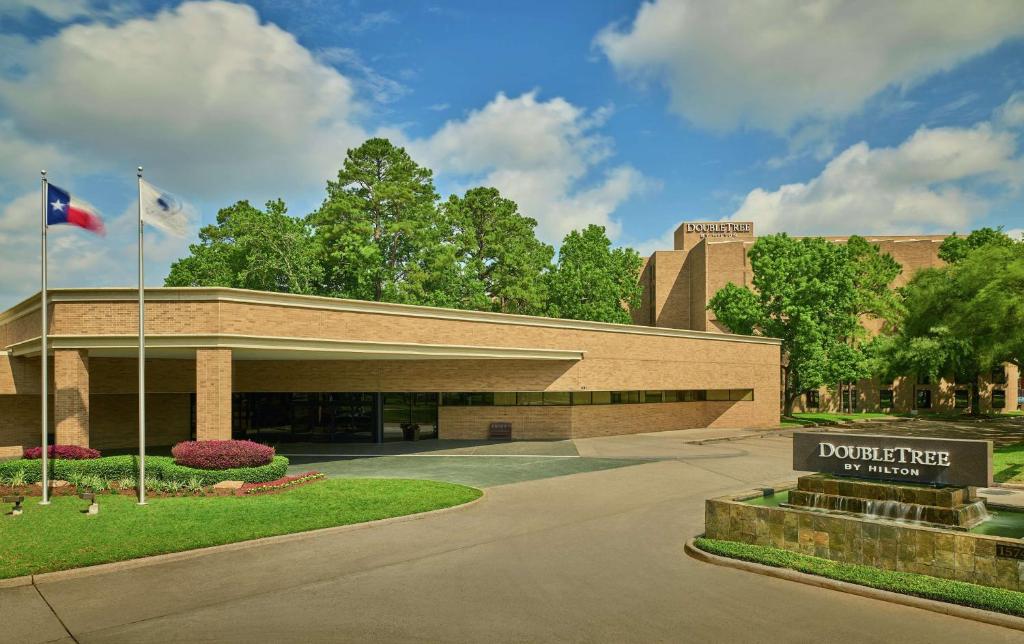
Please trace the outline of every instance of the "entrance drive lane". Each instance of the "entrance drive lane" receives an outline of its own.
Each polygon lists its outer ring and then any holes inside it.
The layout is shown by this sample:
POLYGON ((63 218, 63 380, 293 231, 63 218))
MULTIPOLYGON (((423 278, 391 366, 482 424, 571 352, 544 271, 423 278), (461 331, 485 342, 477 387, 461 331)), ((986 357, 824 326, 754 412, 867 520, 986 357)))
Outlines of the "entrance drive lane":
POLYGON ((327 535, 120 572, 42 584, 40 588, 79 641, 400 641, 745 641, 812 642, 835 641, 1019 641, 1019 632, 696 562, 683 554, 682 543, 702 529, 704 498, 789 477, 788 440, 773 437, 680 449, 675 460, 490 488, 487 499, 463 511, 333 535, 327 535))

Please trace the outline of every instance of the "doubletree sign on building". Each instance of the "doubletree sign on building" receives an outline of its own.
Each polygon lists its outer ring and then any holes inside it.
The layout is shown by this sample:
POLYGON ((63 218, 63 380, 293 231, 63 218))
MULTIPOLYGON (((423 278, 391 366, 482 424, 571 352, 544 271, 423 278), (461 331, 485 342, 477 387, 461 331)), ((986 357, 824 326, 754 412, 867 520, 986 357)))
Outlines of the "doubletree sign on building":
POLYGON ((940 485, 986 487, 992 485, 992 445, 991 441, 950 439, 908 438, 874 435, 846 435, 822 433, 794 433, 793 466, 795 470, 822 472, 840 476, 940 485))

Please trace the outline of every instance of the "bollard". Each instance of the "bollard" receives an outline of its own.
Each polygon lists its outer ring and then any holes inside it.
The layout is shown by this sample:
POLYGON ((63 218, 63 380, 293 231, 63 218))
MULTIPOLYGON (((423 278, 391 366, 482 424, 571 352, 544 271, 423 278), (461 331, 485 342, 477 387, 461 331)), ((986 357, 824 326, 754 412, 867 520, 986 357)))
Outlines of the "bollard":
POLYGON ((1 500, 5 503, 13 503, 13 508, 8 514, 12 516, 19 516, 23 513, 22 504, 24 500, 24 496, 16 495, 18 496, 13 495, 9 496, 4 496, 1 500))

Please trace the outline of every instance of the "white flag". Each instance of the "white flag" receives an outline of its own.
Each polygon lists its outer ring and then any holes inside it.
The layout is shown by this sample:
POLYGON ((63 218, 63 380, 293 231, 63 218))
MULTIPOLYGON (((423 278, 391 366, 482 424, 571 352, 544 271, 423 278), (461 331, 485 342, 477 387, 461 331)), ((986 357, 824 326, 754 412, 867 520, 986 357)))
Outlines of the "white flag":
POLYGON ((189 218, 186 204, 174 196, 150 184, 144 180, 140 180, 140 215, 144 222, 157 227, 170 234, 177 236, 186 236, 189 228, 189 218))

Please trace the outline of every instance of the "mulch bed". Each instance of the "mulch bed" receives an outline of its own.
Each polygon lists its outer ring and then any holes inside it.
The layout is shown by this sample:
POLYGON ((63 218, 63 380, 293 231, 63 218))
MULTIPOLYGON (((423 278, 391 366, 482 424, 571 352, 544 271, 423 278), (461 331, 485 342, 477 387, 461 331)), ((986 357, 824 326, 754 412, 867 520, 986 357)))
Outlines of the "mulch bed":
MULTIPOLYGON (((274 481, 262 483, 246 483, 238 490, 216 489, 209 485, 200 491, 181 490, 177 492, 146 490, 147 498, 181 497, 242 496, 277 493, 320 480, 326 476, 319 472, 308 472, 303 474, 283 477, 274 481)), ((14 487, 7 485, 0 485, 0 496, 17 495, 28 497, 40 497, 42 493, 42 485, 34 484, 14 487)), ((50 488, 50 496, 78 496, 80 489, 74 485, 69 484, 50 488)), ((137 488, 125 488, 123 489, 108 489, 98 492, 98 496, 113 495, 138 496, 137 488)))
POLYGON ((327 477, 323 473, 315 471, 311 471, 301 474, 283 477, 274 481, 259 483, 246 483, 235 493, 240 496, 259 494, 272 494, 286 491, 295 487, 323 480, 327 477))

